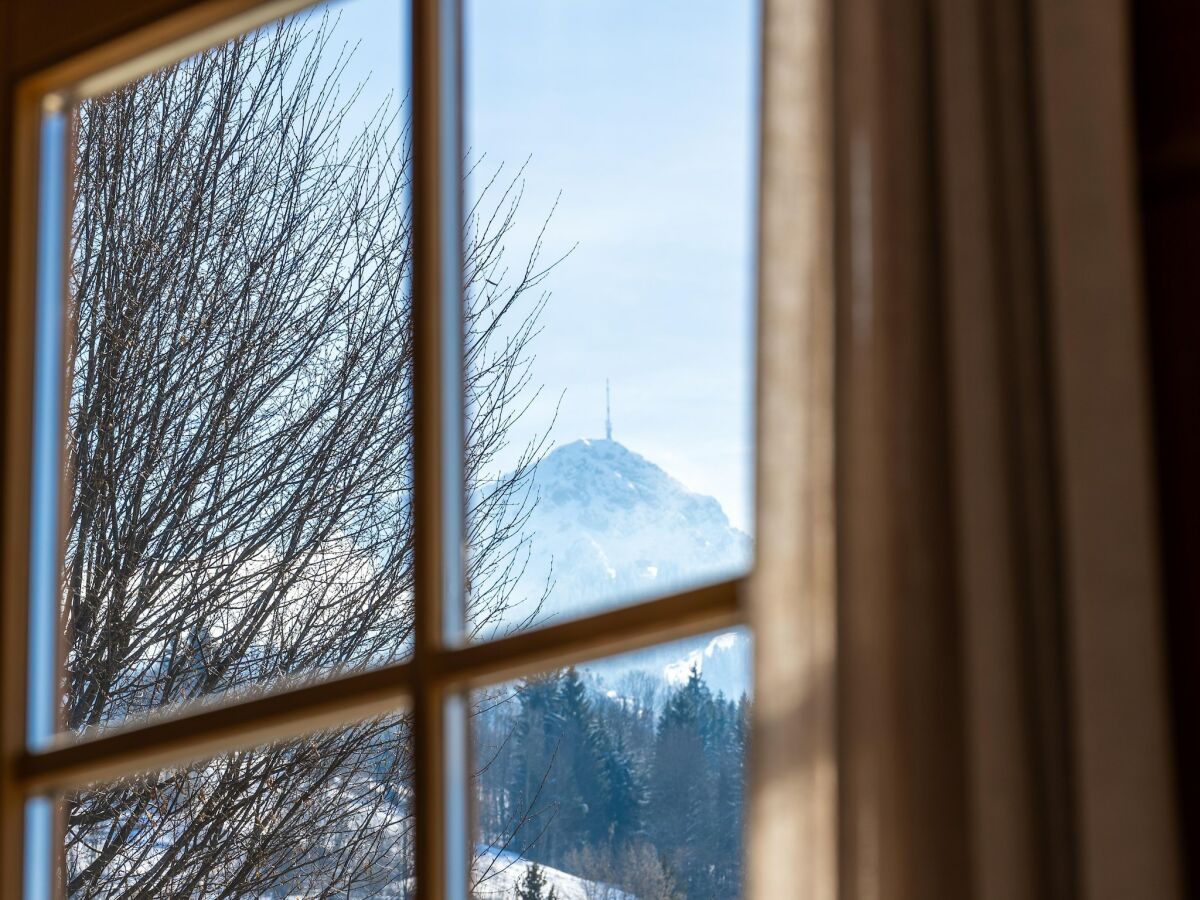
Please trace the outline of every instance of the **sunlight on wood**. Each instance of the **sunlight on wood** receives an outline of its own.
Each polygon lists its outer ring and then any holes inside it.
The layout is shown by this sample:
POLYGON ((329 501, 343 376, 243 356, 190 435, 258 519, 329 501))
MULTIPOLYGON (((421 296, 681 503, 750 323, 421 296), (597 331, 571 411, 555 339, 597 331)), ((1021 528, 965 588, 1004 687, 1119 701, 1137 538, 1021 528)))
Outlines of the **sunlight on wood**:
POLYGON ((833 321, 831 180, 830 13, 824 0, 766 0, 764 11, 763 128, 761 172, 758 527, 757 564, 750 593, 750 621, 755 630, 756 696, 749 823, 748 895, 753 898, 829 900, 837 896, 835 701, 835 648, 836 636, 833 489, 833 321))

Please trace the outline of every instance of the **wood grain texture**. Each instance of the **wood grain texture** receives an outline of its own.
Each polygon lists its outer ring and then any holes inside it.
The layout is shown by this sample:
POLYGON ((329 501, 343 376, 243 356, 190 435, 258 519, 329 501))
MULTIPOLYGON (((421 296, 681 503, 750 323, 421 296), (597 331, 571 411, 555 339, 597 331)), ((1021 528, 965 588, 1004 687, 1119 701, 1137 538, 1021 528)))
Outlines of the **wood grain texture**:
POLYGON ((767 0, 764 7, 759 296, 759 393, 756 569, 749 591, 749 617, 754 630, 756 691, 748 845, 748 889, 750 897, 832 900, 838 896, 837 855, 836 646, 837 625, 833 491, 833 321, 831 4, 824 0, 767 0))

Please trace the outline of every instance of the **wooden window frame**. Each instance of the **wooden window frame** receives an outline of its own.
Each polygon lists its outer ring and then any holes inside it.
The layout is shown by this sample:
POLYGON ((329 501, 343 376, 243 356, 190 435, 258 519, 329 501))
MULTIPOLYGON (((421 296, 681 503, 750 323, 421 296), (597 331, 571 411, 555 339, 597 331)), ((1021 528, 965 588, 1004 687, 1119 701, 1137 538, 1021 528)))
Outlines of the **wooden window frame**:
POLYGON ((756 634, 755 773, 748 818, 751 896, 784 896, 772 882, 771 856, 803 837, 816 859, 803 895, 832 897, 835 882, 833 698, 832 335, 827 51, 829 19, 826 0, 764 0, 759 226, 758 481, 756 567, 747 576, 478 644, 461 644, 462 512, 462 379, 461 190, 461 0, 411 0, 414 165, 415 491, 415 643, 411 658, 370 670, 176 710, 90 737, 59 736, 32 750, 27 732, 33 443, 34 338, 37 332, 39 183, 43 116, 313 4, 313 0, 203 0, 95 46, 20 81, 13 96, 11 224, 0 641, 0 900, 23 896, 27 801, 94 783, 189 762, 406 708, 414 713, 417 892, 421 898, 466 898, 469 860, 465 696, 470 689, 538 671, 759 621, 772 623, 756 634), (790 715, 795 702, 807 704, 805 716, 790 715), (784 490, 763 491, 764 480, 784 490), (806 750, 800 766, 792 751, 806 750))

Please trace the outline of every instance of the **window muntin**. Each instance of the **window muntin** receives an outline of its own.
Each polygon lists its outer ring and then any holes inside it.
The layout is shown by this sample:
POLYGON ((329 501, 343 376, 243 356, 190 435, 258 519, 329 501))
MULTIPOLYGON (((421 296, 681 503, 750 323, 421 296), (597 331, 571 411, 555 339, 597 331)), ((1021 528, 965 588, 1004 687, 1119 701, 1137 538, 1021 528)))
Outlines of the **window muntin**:
MULTIPOLYGON (((447 716, 464 687, 551 663, 586 657, 589 649, 644 645, 651 640, 728 625, 740 618, 737 583, 721 582, 704 589, 580 621, 581 628, 555 626, 463 651, 442 647, 436 637, 421 643, 419 622, 415 665, 385 664, 378 679, 361 675, 341 676, 326 684, 290 686, 283 695, 283 714, 273 711, 265 731, 284 737, 303 732, 302 723, 332 719, 345 722, 365 706, 381 704, 379 697, 366 702, 356 693, 361 689, 391 698, 394 707, 410 693, 416 697, 416 720, 438 725, 438 729, 416 729, 417 780, 413 796, 425 798, 426 810, 438 811, 436 829, 452 825, 453 816, 443 805, 457 782, 454 768, 428 762, 455 757, 453 718, 447 716), (341 691, 347 702, 341 714, 329 711, 329 697, 341 691), (424 740, 426 765, 420 764, 424 740)), ((78 785, 92 781, 89 772, 136 772, 147 767, 139 760, 172 759, 181 762, 198 755, 188 747, 247 746, 247 737, 263 731, 240 714, 241 708, 267 709, 257 700, 233 699, 213 707, 189 708, 184 716, 152 720, 76 743, 56 740, 51 746, 21 760, 16 781, 21 791, 35 799, 55 785, 78 785)), ((29 129, 34 100, 60 98, 76 84, 88 88, 115 82, 106 69, 114 58, 111 53, 92 55, 23 86, 23 128, 29 129)), ((454 33, 453 3, 425 11, 426 19, 415 40, 423 50, 413 62, 420 81, 444 77, 447 58, 453 70, 454 42, 422 40, 431 33, 454 33)), ((441 885, 455 883, 447 873, 456 854, 443 837, 428 833, 429 816, 417 820, 416 868, 430 877, 418 882, 421 891, 442 895, 441 885), (426 835, 421 835, 421 821, 427 823, 426 835)), ((440 130, 428 126, 453 120, 453 102, 418 116, 417 134, 440 130)), ((195 19, 164 25, 161 41, 191 43, 195 19)), ((415 216, 415 231, 436 248, 436 218, 428 210, 415 216)), ((130 40, 129 56, 155 51, 155 30, 130 40)), ((443 372, 425 382, 434 396, 455 380, 443 372)), ((443 540, 436 553, 439 563, 453 566, 454 547, 443 540)), ((427 165, 453 129, 443 129, 441 144, 415 152, 427 165)), ((433 292, 417 290, 417 305, 438 306, 433 292)), ((435 613, 443 603, 427 597, 416 604, 435 613)), ((442 197, 455 192, 462 182, 441 183, 442 197)), ((439 543, 418 528, 416 542, 439 543)), ((438 428, 422 428, 418 414, 417 434, 433 434, 438 428)), ((447 445, 444 433, 432 440, 434 448, 447 445)), ((32 217, 31 204, 21 198, 21 208, 32 217)), ((418 166, 417 186, 419 194, 423 177, 418 166)), ((426 167, 426 179, 440 176, 426 167)), ((222 27, 216 19, 207 34, 222 27)), ((417 453, 418 487, 422 465, 417 453)), ((434 374, 437 366, 429 366, 425 374, 434 374)))

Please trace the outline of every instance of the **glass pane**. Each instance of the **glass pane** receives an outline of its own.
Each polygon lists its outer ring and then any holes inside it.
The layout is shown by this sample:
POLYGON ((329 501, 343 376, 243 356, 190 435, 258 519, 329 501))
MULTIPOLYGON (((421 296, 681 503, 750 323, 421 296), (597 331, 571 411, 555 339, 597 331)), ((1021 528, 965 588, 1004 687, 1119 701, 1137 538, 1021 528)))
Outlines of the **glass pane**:
POLYGON ((748 638, 742 631, 690 640, 527 679, 474 694, 473 743, 478 815, 472 895, 480 900, 549 900, 552 889, 557 900, 728 900, 742 895, 743 811, 747 731, 751 711, 748 638))
POLYGON ((92 788, 64 797, 66 893, 69 898, 182 897, 193 898, 408 897, 413 895, 413 834, 409 724, 404 716, 392 716, 245 752, 230 753, 186 768, 167 770, 92 788))
POLYGON ((602 0, 467 0, 468 294, 472 329, 468 350, 473 455, 471 461, 474 608, 478 638, 575 615, 745 573, 752 558, 753 313, 757 10, 755 2, 602 0))
POLYGON ((73 192, 70 239, 67 443, 62 608, 66 636, 64 724, 75 731, 94 729, 168 705, 281 679, 344 671, 399 658, 409 651, 412 550, 409 494, 411 431, 410 253, 403 5, 387 0, 355 0, 318 8, 226 43, 78 105, 72 119, 73 192))

